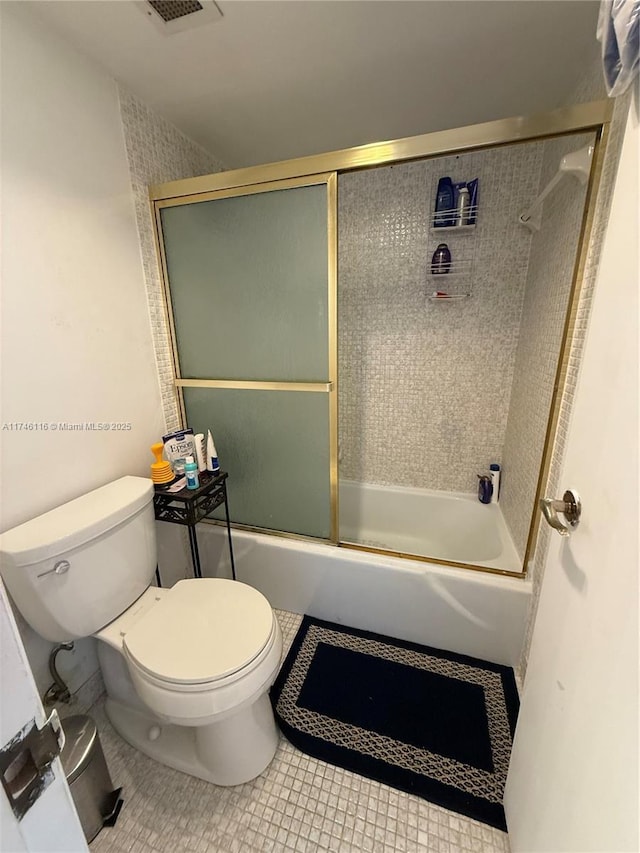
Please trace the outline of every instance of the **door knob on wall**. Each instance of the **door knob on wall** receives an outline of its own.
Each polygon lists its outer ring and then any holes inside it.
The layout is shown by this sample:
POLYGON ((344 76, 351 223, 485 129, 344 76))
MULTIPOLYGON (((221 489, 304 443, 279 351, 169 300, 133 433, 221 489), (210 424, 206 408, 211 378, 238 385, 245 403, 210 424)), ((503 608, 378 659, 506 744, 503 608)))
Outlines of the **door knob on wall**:
POLYGON ((582 508, 580 498, 575 490, 566 490, 561 500, 546 498, 541 498, 539 502, 540 508, 547 523, 558 532, 561 536, 568 536, 579 523, 582 508), (559 518, 558 513, 561 513, 566 518, 567 525, 559 518))

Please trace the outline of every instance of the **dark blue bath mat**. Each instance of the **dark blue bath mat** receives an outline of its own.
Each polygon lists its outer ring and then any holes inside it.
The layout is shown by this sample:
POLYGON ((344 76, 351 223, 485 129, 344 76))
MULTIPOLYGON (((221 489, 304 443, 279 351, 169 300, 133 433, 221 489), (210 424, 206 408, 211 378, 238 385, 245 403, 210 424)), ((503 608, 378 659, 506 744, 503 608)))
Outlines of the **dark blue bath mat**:
POLYGON ((502 800, 519 702, 512 668, 355 629, 305 616, 270 694, 280 728, 295 747, 312 756, 415 795, 506 831, 502 800))

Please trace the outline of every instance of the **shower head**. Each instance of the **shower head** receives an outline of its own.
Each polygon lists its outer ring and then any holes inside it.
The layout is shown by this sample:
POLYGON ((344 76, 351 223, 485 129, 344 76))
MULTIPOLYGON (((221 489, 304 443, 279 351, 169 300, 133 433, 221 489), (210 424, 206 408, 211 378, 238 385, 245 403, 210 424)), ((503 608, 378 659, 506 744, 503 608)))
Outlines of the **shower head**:
POLYGON ((588 181, 594 149, 594 144, 590 143, 583 148, 565 155, 561 160, 557 172, 527 211, 521 214, 519 218, 520 223, 533 232, 540 230, 542 214, 542 205, 544 200, 561 180, 566 175, 573 175, 584 186, 588 181))
POLYGON ((564 156, 560 162, 559 169, 561 173, 571 174, 578 179, 581 184, 585 185, 589 177, 594 148, 594 144, 590 143, 583 148, 564 156))

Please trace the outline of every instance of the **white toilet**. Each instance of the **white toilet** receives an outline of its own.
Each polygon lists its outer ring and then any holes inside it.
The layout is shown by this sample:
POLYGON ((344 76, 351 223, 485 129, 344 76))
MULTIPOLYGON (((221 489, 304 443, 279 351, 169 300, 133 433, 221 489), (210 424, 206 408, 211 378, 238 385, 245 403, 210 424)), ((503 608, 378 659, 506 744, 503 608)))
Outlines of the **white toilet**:
POLYGON ((169 590, 151 586, 157 564, 152 481, 128 475, 0 535, 1 572, 8 589, 23 616, 40 635, 55 643, 94 635, 98 640, 98 654, 108 695, 106 708, 110 721, 125 740, 159 762, 219 785, 237 785, 257 777, 272 760, 279 739, 268 695, 279 666, 283 641, 277 619, 265 597, 254 588, 236 581, 209 578, 182 580, 169 590))

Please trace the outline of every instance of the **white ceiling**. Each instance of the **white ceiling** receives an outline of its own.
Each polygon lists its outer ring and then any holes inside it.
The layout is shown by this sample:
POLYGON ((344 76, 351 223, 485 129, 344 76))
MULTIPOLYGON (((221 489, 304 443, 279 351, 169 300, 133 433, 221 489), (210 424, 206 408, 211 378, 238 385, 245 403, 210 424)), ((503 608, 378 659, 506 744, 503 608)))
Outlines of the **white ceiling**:
POLYGON ((223 18, 204 27, 168 36, 162 34, 131 0, 58 0, 49 3, 37 0, 30 4, 34 12, 108 70, 116 79, 230 167, 257 164, 516 115, 536 113, 560 106, 599 53, 595 35, 598 0, 372 0, 284 0, 220 0, 223 18))

